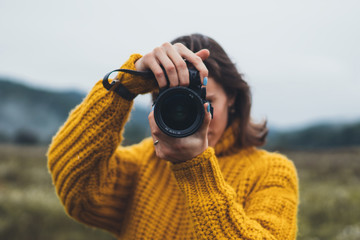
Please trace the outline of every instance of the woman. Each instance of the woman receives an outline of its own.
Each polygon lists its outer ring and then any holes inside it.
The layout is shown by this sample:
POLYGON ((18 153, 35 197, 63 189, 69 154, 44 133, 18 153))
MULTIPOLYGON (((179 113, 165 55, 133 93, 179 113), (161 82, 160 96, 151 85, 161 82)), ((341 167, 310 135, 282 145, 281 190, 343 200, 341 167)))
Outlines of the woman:
POLYGON ((154 120, 153 111, 148 115, 152 136, 138 144, 127 147, 121 146, 122 132, 133 104, 132 100, 127 100, 112 91, 106 91, 100 80, 80 105, 72 111, 67 121, 54 138, 48 152, 49 166, 57 192, 68 214, 83 223, 110 231, 119 239, 296 239, 296 220, 298 200, 298 182, 294 165, 282 155, 268 152, 255 148, 264 144, 267 131, 264 124, 256 125, 250 121, 250 92, 248 86, 220 45, 211 38, 198 34, 178 38, 171 43, 166 43, 143 56, 138 54, 132 55, 122 68, 141 71, 151 70, 157 79, 152 79, 136 76, 126 73, 119 73, 117 79, 134 95, 155 91, 167 85, 167 81, 160 65, 165 69, 171 87, 188 85, 189 81, 187 66, 184 59, 192 64, 200 73, 201 79, 207 90, 207 98, 214 108, 213 120, 208 110, 208 102, 203 106, 206 110, 203 125, 195 134, 184 138, 172 138, 160 131, 154 120))

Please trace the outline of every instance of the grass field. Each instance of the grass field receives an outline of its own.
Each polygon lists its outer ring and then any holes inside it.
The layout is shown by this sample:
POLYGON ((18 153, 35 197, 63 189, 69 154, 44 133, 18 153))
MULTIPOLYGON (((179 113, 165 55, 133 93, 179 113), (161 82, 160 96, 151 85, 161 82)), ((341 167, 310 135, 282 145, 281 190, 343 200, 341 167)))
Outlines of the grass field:
MULTIPOLYGON (((67 217, 55 194, 47 168, 45 153, 47 148, 39 146, 34 147, 5 145, 0 145, 0 239, 4 240, 51 239, 57 240, 64 239, 72 239, 76 240, 87 239, 114 239, 111 235, 105 232, 86 227, 67 217)), ((307 240, 323 239, 330 240, 351 240, 360 239, 360 147, 355 148, 321 151, 309 151, 305 152, 293 151, 284 152, 297 166, 300 182, 300 193, 299 228, 298 239, 307 240)))

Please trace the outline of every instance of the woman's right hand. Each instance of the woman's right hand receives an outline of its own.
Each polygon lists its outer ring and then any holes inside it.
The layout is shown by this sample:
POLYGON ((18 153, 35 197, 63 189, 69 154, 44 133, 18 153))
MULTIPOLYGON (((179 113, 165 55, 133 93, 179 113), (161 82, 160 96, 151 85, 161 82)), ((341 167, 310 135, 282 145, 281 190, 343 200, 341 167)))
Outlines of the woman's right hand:
POLYGON ((151 70, 154 74, 160 88, 167 87, 167 81, 161 65, 165 70, 169 80, 169 87, 184 86, 189 86, 189 74, 186 62, 184 60, 189 62, 199 71, 202 84, 204 78, 208 76, 208 71, 203 61, 209 57, 210 53, 208 49, 203 49, 195 53, 188 49, 185 45, 178 43, 172 44, 167 42, 158 47, 157 47, 151 52, 145 55, 141 58, 135 63, 135 67, 137 71, 144 71, 151 70))

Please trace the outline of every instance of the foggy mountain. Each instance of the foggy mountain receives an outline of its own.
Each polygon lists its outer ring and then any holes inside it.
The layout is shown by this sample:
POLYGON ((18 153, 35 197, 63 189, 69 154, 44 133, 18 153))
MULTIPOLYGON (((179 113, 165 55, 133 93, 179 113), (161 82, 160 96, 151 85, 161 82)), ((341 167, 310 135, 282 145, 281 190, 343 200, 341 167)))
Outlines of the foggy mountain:
MULTIPOLYGON (((0 142, 15 142, 20 143, 24 140, 24 143, 48 143, 61 125, 65 122, 71 109, 80 103, 86 94, 74 91, 62 91, 60 92, 34 88, 13 81, 9 79, 1 79, 0 80, 0 142)), ((147 120, 148 111, 140 106, 136 106, 131 118, 134 119, 127 126, 126 132, 142 136, 149 135, 147 120)), ((132 139, 127 139, 127 143, 132 143, 132 139)))
MULTIPOLYGON (((80 103, 85 96, 85 93, 73 91, 64 91, 60 92, 34 88, 6 79, 0 79, 0 142, 33 144, 38 143, 47 144, 58 129, 66 120, 71 109, 80 103)), ((291 149, 311 149, 328 148, 360 145, 360 120, 359 122, 338 124, 330 123, 324 123, 316 124, 294 130, 283 130, 270 127, 266 149, 274 150, 291 149)), ((126 124, 123 144, 126 145, 138 142, 146 136, 150 136, 150 132, 147 117, 149 113, 149 109, 145 109, 142 105, 135 105, 128 123, 126 124)))

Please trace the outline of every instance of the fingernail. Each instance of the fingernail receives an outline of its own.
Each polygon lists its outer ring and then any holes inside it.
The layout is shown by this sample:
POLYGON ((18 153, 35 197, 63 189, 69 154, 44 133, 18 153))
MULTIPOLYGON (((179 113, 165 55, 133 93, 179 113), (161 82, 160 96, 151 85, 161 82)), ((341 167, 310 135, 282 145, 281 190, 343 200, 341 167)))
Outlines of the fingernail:
POLYGON ((207 112, 210 112, 210 103, 208 103, 207 108, 207 112))
POLYGON ((208 78, 206 76, 203 80, 203 85, 206 86, 208 81, 208 78))
POLYGON ((151 112, 152 111, 154 111, 155 104, 154 106, 153 104, 151 112))

